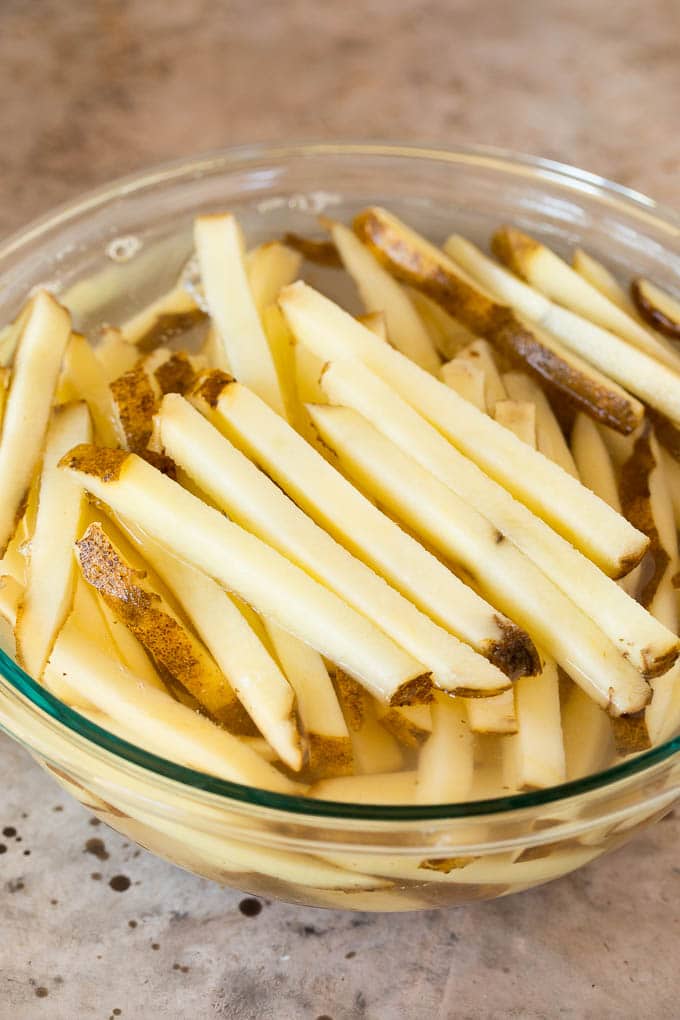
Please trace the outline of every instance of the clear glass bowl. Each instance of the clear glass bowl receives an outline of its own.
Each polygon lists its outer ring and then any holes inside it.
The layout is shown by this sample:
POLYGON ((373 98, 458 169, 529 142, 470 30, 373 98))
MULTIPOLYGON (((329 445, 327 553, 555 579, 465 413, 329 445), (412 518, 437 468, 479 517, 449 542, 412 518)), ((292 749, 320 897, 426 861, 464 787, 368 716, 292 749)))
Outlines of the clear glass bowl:
MULTIPOLYGON (((173 764, 114 737, 57 701, 0 651, 0 724, 90 810, 137 843, 189 870, 240 889, 310 905, 363 910, 416 910, 505 895, 559 877, 627 841, 636 831, 664 815, 680 797, 680 737, 594 776, 550 789, 479 802, 428 807, 364 806, 305 800, 232 784, 173 764)), ((618 272, 641 271, 666 286, 680 279, 680 217, 641 195, 569 166, 486 149, 467 148, 454 151, 376 144, 323 144, 234 150, 161 168, 108 186, 36 222, 0 246, 0 322, 11 318, 32 286, 49 284, 78 309, 79 328, 89 330, 106 320, 117 321, 173 282, 191 247, 191 220, 198 210, 235 209, 253 242, 286 231, 314 232, 319 210, 345 217, 368 202, 381 202, 437 240, 454 228, 484 243, 496 225, 512 221, 565 250, 579 243, 618 272)))

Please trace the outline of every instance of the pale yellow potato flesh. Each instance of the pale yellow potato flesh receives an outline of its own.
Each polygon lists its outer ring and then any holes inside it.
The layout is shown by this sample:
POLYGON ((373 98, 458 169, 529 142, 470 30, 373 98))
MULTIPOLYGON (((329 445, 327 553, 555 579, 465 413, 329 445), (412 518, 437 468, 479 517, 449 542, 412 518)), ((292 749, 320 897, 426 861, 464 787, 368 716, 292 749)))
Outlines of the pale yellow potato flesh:
POLYGON ((559 465, 565 471, 579 480, 579 474, 567 442, 557 419, 544 392, 535 380, 523 373, 512 372, 504 374, 503 381, 510 397, 516 401, 528 401, 534 404, 536 420, 536 447, 545 456, 559 465))
POLYGON ((114 447, 118 444, 118 437, 115 425, 115 408, 105 372, 94 350, 84 336, 73 333, 65 352, 61 386, 66 389, 65 400, 84 400, 87 404, 94 424, 96 440, 103 445, 114 447))
POLYGON ((441 366, 440 377, 442 381, 464 399, 469 401, 480 410, 486 410, 485 373, 481 366, 471 361, 454 358, 441 366))
POLYGON ((455 360, 478 365, 484 371, 485 387, 485 402, 487 413, 494 417, 496 403, 508 399, 509 395, 499 372, 491 345, 487 340, 479 338, 473 341, 457 353, 455 360))
POLYGON ((576 416, 571 436, 571 452, 582 482, 619 512, 621 508, 616 475, 609 453, 596 424, 583 413, 576 416))
POLYGON ((258 312, 262 315, 265 309, 276 301, 280 290, 298 277, 302 259, 300 254, 279 241, 270 241, 262 244, 245 255, 245 268, 252 297, 258 312))
POLYGON ((465 706, 462 699, 453 699, 436 695, 432 707, 432 733, 422 748, 419 756, 416 801, 422 804, 459 802, 468 799, 472 784, 474 765, 474 739, 466 719, 465 706))

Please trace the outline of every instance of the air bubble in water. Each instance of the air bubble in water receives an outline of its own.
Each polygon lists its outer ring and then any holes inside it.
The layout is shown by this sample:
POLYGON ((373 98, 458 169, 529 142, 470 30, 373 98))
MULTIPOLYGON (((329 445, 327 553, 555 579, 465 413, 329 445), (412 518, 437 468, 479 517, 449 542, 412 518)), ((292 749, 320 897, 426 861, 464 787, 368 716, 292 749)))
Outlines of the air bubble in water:
POLYGON ((127 262, 135 256, 142 246, 142 241, 137 237, 133 235, 128 235, 115 238, 109 243, 106 249, 107 256, 112 260, 119 263, 127 262))

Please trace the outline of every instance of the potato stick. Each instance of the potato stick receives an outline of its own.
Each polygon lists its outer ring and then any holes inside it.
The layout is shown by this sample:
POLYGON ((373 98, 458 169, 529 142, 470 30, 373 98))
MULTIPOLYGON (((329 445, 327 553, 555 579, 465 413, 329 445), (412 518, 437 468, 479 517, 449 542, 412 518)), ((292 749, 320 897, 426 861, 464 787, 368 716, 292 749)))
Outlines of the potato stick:
MULTIPOLYGON (((555 661, 544 657, 542 672, 539 676, 520 680, 514 689, 514 704, 517 721, 517 733, 502 743, 502 768, 504 785, 517 790, 545 787, 566 781, 566 768, 561 719, 560 692, 558 671, 555 661)), ((534 447, 537 442, 537 432, 534 424, 533 433, 518 421, 510 424, 521 439, 534 447)), ((518 406, 536 407, 533 403, 518 406)), ((546 402, 548 414, 553 414, 546 402)))
POLYGON ((301 431, 309 427, 308 420, 299 396, 296 375, 296 347, 295 340, 278 306, 271 304, 262 311, 262 323, 273 358, 282 395, 286 419, 301 431))
POLYGON ((428 738, 432 731, 432 719, 430 705, 419 705, 390 708, 375 702, 376 713, 381 724, 387 730, 402 744, 410 748, 418 748, 428 738))
POLYGON ((162 543, 172 536, 172 549, 176 556, 208 574, 259 611, 345 669, 371 689, 378 698, 397 704, 429 699, 432 682, 417 663, 374 626, 274 550, 229 521, 135 455, 81 445, 61 461, 91 494, 162 543))
POLYGON ((441 380, 463 398, 467 400, 480 410, 486 410, 485 381, 485 375, 481 366, 473 362, 455 358, 441 366, 440 373, 441 380))
MULTIPOLYGON (((486 699, 487 704, 480 709, 471 701, 467 702, 467 717, 471 730, 477 733, 511 734, 517 732, 518 725, 515 710, 515 691, 509 691, 490 699, 486 699)), ((534 405, 503 400, 495 403, 495 420, 508 428, 530 445, 535 445, 536 427, 534 405)))
POLYGON ((503 375, 503 381, 511 399, 517 401, 529 401, 534 404, 536 411, 536 445, 539 451, 578 480, 579 476, 575 463, 561 428, 545 394, 539 385, 531 378, 523 373, 512 372, 503 375))
POLYGON ((65 386, 65 396, 68 401, 82 400, 86 402, 94 424, 95 434, 99 443, 106 446, 118 446, 118 438, 114 424, 115 412, 111 392, 107 383, 105 373, 92 347, 84 337, 74 333, 71 337, 65 353, 61 384, 65 386))
POLYGON ((439 304, 417 289, 402 284, 403 288, 422 320, 436 349, 442 357, 449 360, 454 358, 461 349, 467 346, 476 339, 475 335, 442 308, 439 304))
POLYGON ((275 302, 281 289, 295 280, 298 276, 302 259, 300 253, 278 241, 271 241, 260 245, 245 255, 245 268, 252 297, 258 312, 262 315, 264 309, 275 302))
MULTIPOLYGON (((214 420, 231 440, 238 444, 303 510, 439 624, 470 644, 512 678, 537 669, 538 660, 528 635, 499 614, 441 563, 378 509, 248 389, 226 378, 213 375, 205 380, 213 388, 214 420)), ((203 389, 202 397, 211 396, 203 389)))
POLYGON ((494 416, 496 402, 508 399, 508 394, 497 367, 492 348, 488 341, 484 339, 476 339, 457 353, 456 360, 469 361, 480 365, 484 372, 485 380, 485 397, 488 414, 494 416))
POLYGON ((566 767, 566 779, 569 781, 594 774, 614 759, 615 751, 612 734, 611 717, 586 694, 577 684, 573 684, 562 710, 562 725, 566 767))
POLYGON ((384 340, 388 339, 386 320, 383 312, 378 311, 356 316, 357 320, 377 336, 384 340))
POLYGON ((474 741, 466 720, 463 700, 447 698, 436 694, 432 707, 432 733, 419 754, 416 794, 416 801, 421 804, 434 803, 452 803, 468 799, 472 783, 474 763, 474 741))
POLYGON ((30 310, 22 320, 22 328, 17 344, 11 383, 6 402, 0 447, 0 485, 3 495, 0 517, 0 556, 4 554, 15 528, 18 514, 29 487, 41 454, 63 353, 70 337, 70 319, 67 311, 46 291, 41 291, 30 301, 30 310))
POLYGON ((492 248, 498 258, 532 286, 551 300, 623 339, 636 348, 677 372, 680 367, 680 358, 664 346, 646 329, 577 273, 547 246, 515 228, 503 227, 493 235, 492 248))
POLYGON ((513 690, 509 690, 495 697, 486 699, 466 699, 466 707, 467 719, 471 731, 480 734, 496 734, 503 735, 516 733, 518 726, 515 708, 515 699, 513 690), (479 700, 479 705, 475 704, 479 700))
POLYGON ((57 467, 60 459, 75 445, 92 440, 92 428, 88 408, 83 402, 61 406, 55 411, 47 432, 40 482, 38 509, 35 528, 30 544, 25 593, 18 614, 16 637, 17 658, 20 665, 34 678, 39 679, 57 634, 71 608, 76 567, 73 550, 84 508, 84 498, 81 487, 57 467))
POLYGON ((507 428, 529 445, 535 446, 537 429, 536 414, 536 405, 532 402, 513 399, 496 402, 494 418, 497 422, 507 428))
MULTIPOLYGON (((647 676, 657 675, 670 667, 678 654, 678 641, 588 559, 485 475, 470 461, 459 453, 433 428, 379 379, 358 363, 329 363, 322 380, 328 396, 336 403, 352 407, 448 488, 491 522, 497 532, 508 538, 548 576, 609 638, 626 658, 647 676)), ((473 577, 480 569, 472 565, 473 577)))
POLYGON ((141 744, 163 756, 228 780, 282 792, 294 792, 300 786, 285 777, 246 744, 205 718, 180 705, 168 695, 150 686, 112 659, 102 655, 99 647, 72 627, 62 631, 51 654, 50 665, 56 673, 64 674, 69 684, 127 731, 131 742, 141 744))
MULTIPOLYGON (((471 700, 467 704, 467 717, 471 728, 474 732, 481 733, 512 734, 517 732, 518 724, 515 710, 516 692, 510 691, 491 699, 487 699, 487 704, 480 709, 471 700)), ((496 402, 494 418, 505 427, 511 428, 516 435, 529 445, 534 446, 536 439, 535 409, 533 404, 504 400, 496 402)))
POLYGON ((24 594, 24 585, 11 574, 0 575, 0 648, 11 658, 16 660, 16 647, 15 636, 17 611, 24 594))
POLYGON ((121 335, 126 342, 136 345, 141 351, 149 351, 160 345, 166 344, 175 337, 187 331, 198 322, 205 318, 205 313, 197 307, 195 299, 184 286, 178 285, 161 296, 125 322, 120 328, 121 335))
POLYGON ((374 705, 367 702, 371 699, 366 695, 367 703, 364 708, 361 726, 356 730, 350 730, 350 735, 355 772, 364 775, 379 773, 397 772, 403 768, 403 756, 402 751, 395 737, 383 727, 377 717, 374 705))
MULTIPOLYGON (((76 544, 77 554, 83 577, 100 592, 102 598, 152 655, 159 668, 188 690, 209 714, 235 732, 243 729, 243 712, 232 688, 204 646, 185 626, 183 622, 141 571, 132 569, 98 523, 93 523, 76 544)), ((287 716, 283 710, 276 720, 277 749, 292 768, 299 767, 301 757, 294 729, 289 721, 290 709, 287 716)))
MULTIPOLYGON (((573 354, 584 359, 601 373, 672 419, 680 419, 680 397, 677 372, 658 358, 639 349, 619 336, 562 306, 555 304, 542 294, 523 283, 465 242, 472 251, 470 258, 474 260, 476 278, 483 286, 492 288, 497 297, 509 303, 519 314, 527 317, 540 336, 542 330, 553 336, 573 354)), ((630 428, 617 427, 619 431, 628 432, 630 428)), ((639 423, 631 420, 632 426, 639 423)))
POLYGON ((401 771, 381 774, 349 776, 326 779, 314 785, 309 792, 310 796, 320 800, 347 802, 359 804, 414 804, 417 786, 417 771, 401 771))
MULTIPOLYGON (((524 364, 563 399, 625 433, 637 426, 644 412, 642 405, 619 386, 537 326, 529 325, 508 306, 500 303, 445 254, 382 209, 365 210, 355 221, 355 228, 397 277, 413 284, 438 301, 476 334, 486 337, 507 357, 524 364)), ((534 304, 546 300, 526 287, 534 304)), ((506 271, 488 259, 487 264, 501 275, 506 271)), ((525 287, 512 274, 506 273, 507 279, 519 287, 525 287)))
POLYGON ((239 225, 232 214, 197 217, 195 222, 194 233, 196 247, 206 299, 213 322, 217 327, 229 362, 236 377, 255 391, 277 412, 283 414, 285 409, 274 362, 249 285, 245 267, 243 238, 239 225))
POLYGON ((632 317, 636 316, 635 306, 624 289, 609 270, 600 262, 580 248, 575 248, 571 262, 573 270, 612 303, 618 306, 623 312, 632 317))
MULTIPOLYGON (((132 532, 152 568, 175 594, 182 608, 250 716, 268 741, 289 764, 291 754, 281 755, 281 747, 299 742, 294 733, 294 724, 290 722, 295 710, 295 691, 251 625, 250 620, 216 582, 201 572, 177 559, 166 549, 143 534, 132 532)), ((298 753, 294 756, 300 768, 301 758, 298 753)))
POLYGON ((621 512, 616 475, 609 453, 596 424, 583 413, 577 415, 572 431, 571 440, 572 455, 582 483, 603 499, 618 512, 621 512))
MULTIPOLYGON (((650 281, 643 279, 636 279, 631 286, 631 292, 635 306, 644 320, 665 336, 673 340, 680 340, 680 302, 674 296, 658 287, 650 281)), ((679 356, 673 350, 674 362, 677 367, 679 356)))
POLYGON ((366 312, 382 311, 385 315, 389 340, 396 348, 428 372, 437 373, 440 363, 440 359, 421 320, 406 293, 360 241, 352 230, 340 223, 330 223, 330 231, 345 268, 357 287, 366 312))
POLYGON ((464 454, 565 537, 580 548, 601 567, 616 576, 626 573, 640 560, 646 546, 644 538, 610 508, 562 470, 539 453, 529 449, 518 439, 444 385, 394 350, 381 342, 332 302, 301 282, 282 291, 281 306, 296 337, 326 360, 359 358, 438 429, 464 454))
POLYGON ((626 662, 592 620, 582 612, 504 536, 492 524, 357 414, 345 408, 313 408, 312 418, 324 441, 340 456, 343 468, 364 488, 435 547, 444 556, 469 570, 481 590, 532 632, 543 647, 578 679, 595 699, 616 714, 645 706, 652 692, 630 663, 626 662))
POLYGON ((557 668, 553 660, 546 660, 542 674, 536 677, 523 678, 515 693, 518 733, 503 741, 503 784, 514 790, 543 788, 561 783, 566 780, 565 755, 562 736, 557 668))
MULTIPOLYGON (((232 520, 271 546, 370 620, 430 671, 435 684, 446 691, 482 696, 487 692, 497 693, 509 686, 510 681, 498 668, 434 623, 360 560, 356 558, 322 529, 183 398, 170 394, 163 401, 159 415, 161 437, 164 449, 232 520)), ((200 389, 196 399, 199 407, 210 413, 210 403, 200 399, 200 389)))
POLYGON ((96 345, 94 352, 103 372, 106 384, 133 368, 139 357, 139 351, 137 347, 124 339, 119 329, 112 327, 105 327, 101 333, 101 337, 96 345))
POLYGON ((666 479, 672 503, 676 528, 680 529, 680 463, 661 446, 660 453, 666 479))
POLYGON ((352 773, 352 746, 348 730, 331 681, 321 656, 314 650, 287 633, 269 620, 266 625, 268 635, 282 669, 295 693, 298 714, 307 743, 308 757, 304 773, 317 779, 352 773))

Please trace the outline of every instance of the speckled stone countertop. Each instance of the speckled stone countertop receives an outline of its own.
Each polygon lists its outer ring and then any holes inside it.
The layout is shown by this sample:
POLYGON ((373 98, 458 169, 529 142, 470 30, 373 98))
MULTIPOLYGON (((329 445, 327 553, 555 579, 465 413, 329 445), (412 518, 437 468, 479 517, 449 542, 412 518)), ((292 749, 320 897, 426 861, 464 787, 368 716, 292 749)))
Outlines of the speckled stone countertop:
MULTIPOLYGON (((228 144, 264 139, 358 137, 484 142, 557 158, 609 176, 670 203, 679 204, 680 7, 676 0, 486 2, 482 0, 368 0, 339 4, 270 0, 92 0, 87 5, 58 0, 4 0, 0 6, 0 65, 3 70, 0 109, 0 234, 84 189, 153 162, 228 144)), ((438 1020, 453 1018, 666 1018, 679 1015, 680 829, 677 817, 664 821, 621 851, 557 883, 506 900, 420 915, 343 914, 249 900, 161 863, 88 817, 14 743, 0 736, 0 1020, 135 1020, 226 1017, 241 1020, 438 1020)))

